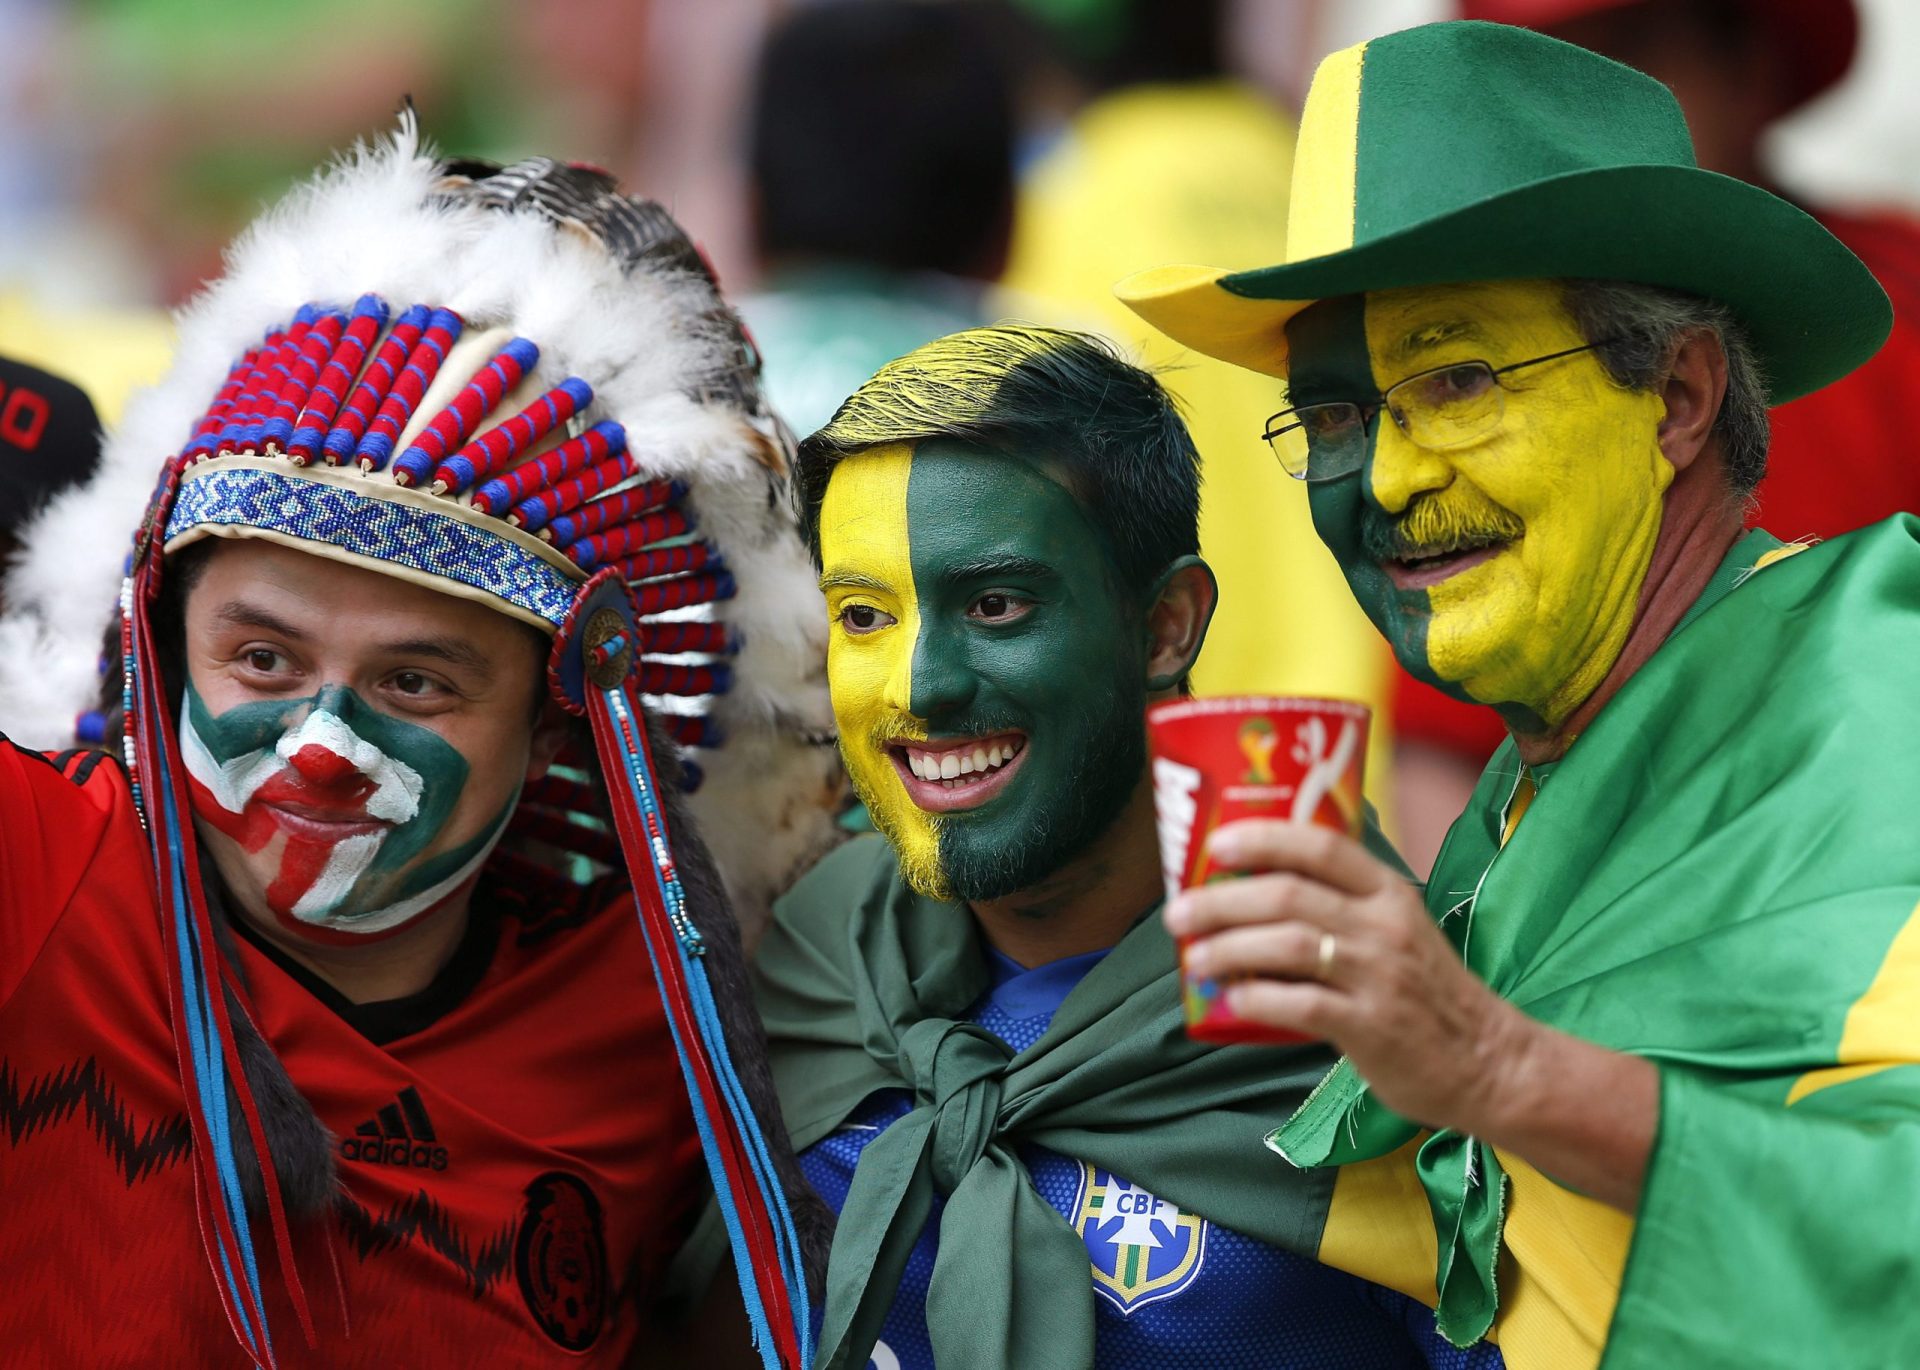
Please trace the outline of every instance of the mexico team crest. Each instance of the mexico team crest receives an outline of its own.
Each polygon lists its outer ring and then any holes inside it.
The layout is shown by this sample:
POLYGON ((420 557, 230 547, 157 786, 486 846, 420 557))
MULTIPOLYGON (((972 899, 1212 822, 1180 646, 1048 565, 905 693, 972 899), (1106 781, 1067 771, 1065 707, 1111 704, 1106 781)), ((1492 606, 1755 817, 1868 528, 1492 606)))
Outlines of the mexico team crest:
POLYGON ((1074 1207, 1074 1223, 1090 1254, 1095 1290, 1124 1315, 1182 1292, 1192 1283, 1204 1264, 1207 1222, 1108 1172, 1082 1162, 1074 1207))
POLYGON ((592 1347, 601 1330, 609 1298, 608 1263, 601 1206, 593 1191, 577 1176, 553 1170, 537 1177, 526 1187, 526 1198, 515 1245, 515 1259, 520 1287, 530 1313, 544 1332, 565 1351, 580 1352, 592 1347))

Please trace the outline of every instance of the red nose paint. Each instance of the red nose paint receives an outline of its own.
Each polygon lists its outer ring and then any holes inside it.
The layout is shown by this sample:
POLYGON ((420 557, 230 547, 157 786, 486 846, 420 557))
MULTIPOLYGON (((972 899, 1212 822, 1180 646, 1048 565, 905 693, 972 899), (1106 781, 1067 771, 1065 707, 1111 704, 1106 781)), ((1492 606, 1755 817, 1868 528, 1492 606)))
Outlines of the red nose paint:
MULTIPOLYGON (((321 877, 341 837, 319 838, 286 830, 275 817, 274 804, 286 804, 332 816, 342 824, 366 817, 362 801, 375 787, 373 781, 332 750, 316 745, 304 746, 291 758, 288 769, 276 773, 257 788, 241 814, 226 811, 200 780, 188 777, 194 813, 250 853, 260 853, 276 836, 283 838, 278 871, 264 892, 265 902, 284 926, 310 939, 348 944, 372 940, 368 935, 337 933, 296 919, 291 911, 321 877)), ((385 937, 405 924, 371 937, 385 937)))
POLYGON ((299 748, 290 759, 290 766, 310 783, 325 786, 338 786, 358 772, 353 763, 333 750, 317 744, 309 744, 299 748))

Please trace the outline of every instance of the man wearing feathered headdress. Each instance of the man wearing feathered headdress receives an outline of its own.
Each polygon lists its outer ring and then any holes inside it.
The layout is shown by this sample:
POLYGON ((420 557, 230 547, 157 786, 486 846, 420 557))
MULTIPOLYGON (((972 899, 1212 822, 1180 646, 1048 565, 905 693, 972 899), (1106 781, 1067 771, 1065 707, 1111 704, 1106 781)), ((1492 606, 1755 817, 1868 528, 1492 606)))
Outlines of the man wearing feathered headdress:
POLYGON ((119 707, 82 721, 115 752, 0 749, 0 1266, 0 1340, 11 1357, 67 1363, 537 1364, 572 1355, 610 1366, 661 1352, 655 1310, 710 1183, 733 1255, 745 1317, 706 1322, 767 1368, 809 1361, 808 1273, 824 1224, 778 1128, 722 873, 749 905, 823 843, 833 779, 813 592, 783 501, 789 440, 760 400, 752 351, 690 242, 657 206, 621 196, 605 174, 539 159, 503 168, 427 156, 408 127, 293 195, 235 246, 227 274, 186 311, 173 373, 130 411, 92 488, 57 501, 31 532, 4 638, 0 727, 44 738, 86 684, 134 526, 109 674, 119 707), (683 799, 703 772, 734 822, 708 855, 683 799))

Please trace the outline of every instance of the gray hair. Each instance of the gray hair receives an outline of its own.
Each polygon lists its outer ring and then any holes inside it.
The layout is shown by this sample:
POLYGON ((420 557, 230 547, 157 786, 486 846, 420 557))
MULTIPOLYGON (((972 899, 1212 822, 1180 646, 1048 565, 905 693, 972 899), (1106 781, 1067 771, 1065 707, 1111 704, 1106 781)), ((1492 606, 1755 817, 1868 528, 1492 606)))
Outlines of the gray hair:
POLYGON ((1744 330, 1726 305, 1676 290, 1619 281, 1578 279, 1566 281, 1565 303, 1583 337, 1590 343, 1611 340, 1597 348, 1597 356, 1615 382, 1632 390, 1653 390, 1666 382, 1677 349, 1687 334, 1700 330, 1711 331, 1720 342, 1727 364, 1727 389, 1712 430, 1719 439, 1729 484, 1735 496, 1749 496, 1765 473, 1769 440, 1768 395, 1765 377, 1744 330))

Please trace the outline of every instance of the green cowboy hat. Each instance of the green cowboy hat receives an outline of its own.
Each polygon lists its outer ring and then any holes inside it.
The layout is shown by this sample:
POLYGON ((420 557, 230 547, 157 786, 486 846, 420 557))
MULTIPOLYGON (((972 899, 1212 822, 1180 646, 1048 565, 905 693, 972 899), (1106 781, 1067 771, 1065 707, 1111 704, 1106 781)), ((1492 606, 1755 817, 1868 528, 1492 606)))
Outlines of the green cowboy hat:
POLYGON ((1832 382, 1867 361, 1890 333, 1892 305, 1868 269, 1817 221, 1787 202, 1748 183, 1697 168, 1682 111, 1667 88, 1643 74, 1577 47, 1523 29, 1458 20, 1403 30, 1332 54, 1318 68, 1305 105, 1295 157, 1286 261, 1239 273, 1199 266, 1167 266, 1135 274, 1115 287, 1119 298, 1168 336, 1205 354, 1284 379, 1287 361, 1286 323, 1323 298, 1409 286, 1498 279, 1602 278, 1678 289, 1724 303, 1742 322, 1765 370, 1773 403, 1783 403, 1832 382))

